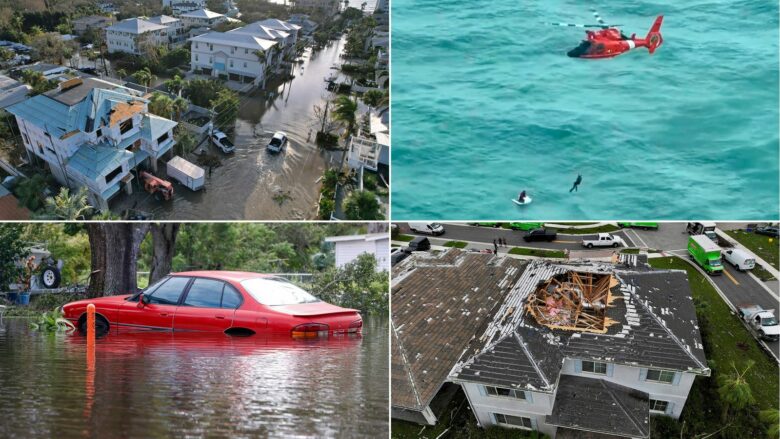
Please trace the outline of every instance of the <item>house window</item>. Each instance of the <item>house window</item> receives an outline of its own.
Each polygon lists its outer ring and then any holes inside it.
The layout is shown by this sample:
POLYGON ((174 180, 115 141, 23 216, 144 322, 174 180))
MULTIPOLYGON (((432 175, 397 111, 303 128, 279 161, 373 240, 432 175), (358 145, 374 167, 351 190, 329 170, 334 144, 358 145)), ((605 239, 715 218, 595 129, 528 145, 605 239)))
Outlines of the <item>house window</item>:
POLYGON ((212 51, 213 51, 213 44, 209 44, 209 50, 212 51))
POLYGON ((198 61, 199 59, 198 55, 196 53, 195 57, 195 61, 198 61))
POLYGON ((106 184, 108 184, 122 172, 122 166, 121 166, 112 171, 106 175, 105 180, 106 184))
POLYGON ((248 54, 248 50, 249 49, 245 48, 245 54, 248 54))
POLYGON ((247 68, 247 62, 243 62, 243 67, 246 68, 247 68))
POLYGON ((607 374, 607 364, 605 363, 589 361, 582 361, 582 371, 591 373, 600 374, 607 374))
POLYGON ((195 48, 198 49, 199 47, 199 43, 196 42, 195 44, 195 48))
POLYGON ((650 402, 650 410, 652 411, 661 412, 665 413, 668 407, 669 403, 668 401, 654 400, 652 399, 648 402, 650 402))
POLYGON ((165 133, 157 139, 157 141, 158 145, 159 145, 166 141, 169 137, 168 132, 165 133))
POLYGON ((229 64, 231 68, 234 66, 233 60, 230 60, 229 64))
POLYGON ((133 128, 133 123, 132 118, 130 118, 120 123, 120 133, 123 134, 127 133, 129 131, 133 128))
POLYGON ((97 131, 96 129, 96 138, 99 139, 101 138, 102 134, 102 129, 98 129, 97 131))
POLYGON ((494 413, 495 418, 497 424, 518 427, 526 429, 532 429, 532 423, 530 418, 518 416, 507 415, 496 413, 494 413))
POLYGON ((646 376, 646 380, 651 381, 656 381, 666 383, 673 383, 675 376, 675 372, 662 370, 649 369, 646 376))
POLYGON ((213 62, 213 57, 209 57, 209 64, 212 64, 213 62))
POLYGON ((525 400, 526 396, 524 391, 517 390, 498 387, 490 386, 485 386, 486 391, 488 395, 496 397, 503 397, 521 399, 525 400))

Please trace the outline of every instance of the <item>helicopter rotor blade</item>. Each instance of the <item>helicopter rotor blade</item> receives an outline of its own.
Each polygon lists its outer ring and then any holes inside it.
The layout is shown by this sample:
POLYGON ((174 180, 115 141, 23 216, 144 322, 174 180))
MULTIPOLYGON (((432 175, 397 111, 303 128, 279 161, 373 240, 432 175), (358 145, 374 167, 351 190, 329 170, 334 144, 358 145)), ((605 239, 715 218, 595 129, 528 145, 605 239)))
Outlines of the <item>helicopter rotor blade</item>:
POLYGON ((602 26, 606 26, 606 23, 596 10, 595 8, 591 8, 592 13, 594 17, 602 26))
POLYGON ((545 24, 554 26, 567 27, 588 28, 607 28, 603 25, 589 24, 581 24, 559 23, 543 23, 545 24))

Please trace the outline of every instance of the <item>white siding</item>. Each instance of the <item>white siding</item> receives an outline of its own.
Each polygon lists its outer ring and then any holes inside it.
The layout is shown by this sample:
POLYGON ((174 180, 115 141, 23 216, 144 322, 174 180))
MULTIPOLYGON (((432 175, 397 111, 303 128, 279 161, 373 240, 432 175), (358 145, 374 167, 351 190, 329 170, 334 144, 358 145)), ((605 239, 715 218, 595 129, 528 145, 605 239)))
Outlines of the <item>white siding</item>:
POLYGON ((490 396, 484 391, 484 386, 473 383, 460 384, 466 394, 480 426, 485 427, 497 425, 492 414, 497 413, 530 418, 536 429, 554 438, 556 427, 545 424, 545 416, 551 413, 554 402, 554 394, 534 392, 528 392, 529 400, 490 396))
POLYGON ((375 255, 377 262, 377 271, 390 271, 390 247, 389 238, 387 239, 379 239, 374 241, 375 245, 375 255))
POLYGON ((602 375, 582 372, 578 373, 575 366, 577 360, 567 359, 564 363, 561 374, 576 375, 593 378, 598 378, 646 392, 650 395, 650 399, 668 401, 674 404, 667 416, 679 418, 696 375, 691 373, 678 372, 679 378, 676 384, 669 384, 642 380, 642 368, 620 365, 613 365, 612 376, 602 375))
POLYGON ((368 242, 362 239, 360 240, 346 241, 336 242, 335 245, 336 266, 341 267, 354 260, 360 255, 364 253, 374 254, 375 248, 372 242, 368 242))

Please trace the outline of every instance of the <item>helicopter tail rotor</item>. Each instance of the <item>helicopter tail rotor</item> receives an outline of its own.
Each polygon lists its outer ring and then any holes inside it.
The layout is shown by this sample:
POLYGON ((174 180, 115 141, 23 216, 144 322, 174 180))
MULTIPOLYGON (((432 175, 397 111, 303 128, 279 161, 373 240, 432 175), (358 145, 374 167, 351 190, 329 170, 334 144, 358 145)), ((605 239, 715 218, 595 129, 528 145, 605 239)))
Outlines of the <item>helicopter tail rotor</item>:
POLYGON ((653 54, 656 49, 662 45, 663 41, 662 35, 660 31, 662 24, 663 20, 663 16, 658 16, 646 37, 645 40, 646 45, 650 54, 653 54))

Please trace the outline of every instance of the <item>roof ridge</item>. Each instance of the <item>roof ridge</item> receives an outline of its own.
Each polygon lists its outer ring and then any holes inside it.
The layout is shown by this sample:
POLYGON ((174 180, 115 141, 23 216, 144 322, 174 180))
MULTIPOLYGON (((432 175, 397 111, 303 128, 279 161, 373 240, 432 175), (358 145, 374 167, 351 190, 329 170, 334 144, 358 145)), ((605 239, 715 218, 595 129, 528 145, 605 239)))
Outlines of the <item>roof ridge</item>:
POLYGON ((642 427, 641 424, 626 407, 621 399, 615 392, 615 390, 623 390, 619 388, 625 388, 630 390, 637 390, 632 388, 625 386, 620 385, 616 383, 610 382, 603 379, 599 379, 604 389, 608 391, 610 395, 620 408, 623 413, 629 418, 636 429, 646 437, 645 431, 642 427), (616 386, 619 389, 615 389, 616 386))
POLYGON ((511 333, 514 334, 516 340, 519 344, 524 353, 530 361, 530 362, 537 374, 544 382, 547 388, 551 386, 549 381, 546 376, 541 370, 536 362, 535 358, 531 355, 529 351, 523 342, 523 338, 515 331, 511 333))
POLYGON ((689 351, 679 339, 662 321, 653 311, 649 309, 648 305, 635 295, 636 286, 624 283, 624 285, 629 285, 633 288, 627 288, 626 290, 642 307, 650 316, 672 339, 682 351, 703 369, 709 368, 704 364, 689 351))
POLYGON ((418 406, 422 406, 422 404, 418 390, 415 382, 414 377, 409 366, 408 358, 404 347, 398 334, 394 323, 391 318, 391 325, 394 337, 396 340, 397 345, 402 357, 402 360, 411 384, 413 394, 418 405, 418 406))

